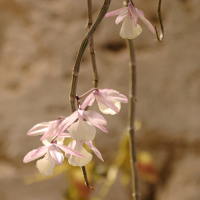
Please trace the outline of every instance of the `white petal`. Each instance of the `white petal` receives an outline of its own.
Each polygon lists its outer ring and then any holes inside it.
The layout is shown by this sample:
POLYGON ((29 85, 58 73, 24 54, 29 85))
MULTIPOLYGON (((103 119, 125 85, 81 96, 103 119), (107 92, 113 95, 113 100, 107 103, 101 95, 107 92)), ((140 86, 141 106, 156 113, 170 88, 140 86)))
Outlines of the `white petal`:
POLYGON ((120 32, 120 36, 123 38, 129 39, 133 39, 137 37, 137 36, 141 34, 142 30, 142 28, 138 25, 137 24, 136 28, 133 21, 129 16, 128 14, 127 16, 123 22, 122 25, 120 32))
POLYGON ((70 126, 69 131, 70 136, 71 134, 72 139, 76 140, 77 141, 90 141, 94 139, 96 132, 96 131, 95 127, 88 123, 89 122, 83 121, 79 121, 75 123, 70 126))
POLYGON ((93 155, 92 157, 92 154, 88 153, 82 145, 81 142, 76 142, 76 145, 74 149, 75 150, 82 154, 83 155, 85 156, 83 158, 71 155, 68 160, 69 164, 73 166, 84 166, 89 163, 92 159, 93 155))
MULTIPOLYGON (((98 101, 98 105, 101 112, 105 114, 115 115, 117 113, 103 104, 99 102, 98 101)), ((116 107, 119 112, 121 108, 121 103, 117 101, 111 101, 115 106, 116 107)))
POLYGON ((37 161, 36 166, 42 175, 45 176, 52 175, 54 172, 55 162, 52 158, 48 157, 45 156, 44 158, 37 161))

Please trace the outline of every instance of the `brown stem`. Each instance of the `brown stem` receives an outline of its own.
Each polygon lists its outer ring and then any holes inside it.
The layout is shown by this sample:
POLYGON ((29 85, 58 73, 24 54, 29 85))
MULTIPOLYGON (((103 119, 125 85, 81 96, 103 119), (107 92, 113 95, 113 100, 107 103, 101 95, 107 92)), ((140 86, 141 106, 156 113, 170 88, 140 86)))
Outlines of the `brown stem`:
MULTIPOLYGON (((73 112, 76 110, 75 104, 76 92, 77 88, 78 78, 80 67, 81 61, 86 48, 92 37, 97 28, 103 19, 109 7, 111 0, 105 0, 101 10, 97 19, 94 24, 90 28, 82 42, 77 55, 74 67, 72 71, 72 77, 70 93, 69 101, 70 101, 72 113, 73 112)), ((82 166, 82 171, 84 175, 85 182, 87 187, 92 188, 89 184, 87 177, 86 169, 85 166, 82 166)))
MULTIPOLYGON (((132 196, 133 200, 140 200, 141 194, 140 195, 139 182, 138 168, 137 157, 136 147, 135 130, 134 126, 135 116, 135 105, 137 100, 136 97, 136 64, 134 48, 133 44, 133 40, 128 40, 127 38, 127 46, 129 53, 129 72, 130 76, 129 91, 129 119, 128 128, 129 136, 130 156, 131 169, 132 183, 132 196)), ((126 0, 126 4, 128 4, 129 0, 126 0)))
POLYGON ((75 63, 72 73, 72 79, 71 83, 70 96, 69 98, 71 106, 71 110, 74 112, 76 110, 75 105, 75 100, 77 87, 79 71, 80 69, 80 65, 83 55, 88 44, 97 28, 103 19, 109 7, 111 0, 105 0, 101 10, 97 19, 93 25, 91 27, 83 40, 78 52, 75 63))
POLYGON ((132 40, 127 40, 127 48, 128 46, 130 60, 129 65, 130 80, 129 93, 129 119, 128 130, 130 138, 129 137, 130 155, 131 170, 132 180, 132 195, 134 200, 140 200, 140 196, 139 183, 138 166, 137 159, 136 145, 135 132, 134 124, 135 118, 135 105, 137 100, 136 99, 136 65, 134 49, 132 40))
MULTIPOLYGON (((94 42, 93 37, 92 37, 89 44, 89 50, 91 57, 92 66, 93 70, 93 79, 94 77, 93 86, 95 88, 97 88, 99 79, 98 72, 96 64, 95 54, 96 56, 96 54, 94 50, 94 42)), ((93 22, 92 17, 92 0, 87 0, 88 4, 88 19, 87 28, 90 28, 91 27, 93 22)))
POLYGON ((161 0, 159 0, 158 5, 158 16, 161 29, 161 33, 160 34, 158 33, 156 25, 154 26, 155 28, 156 33, 156 37, 159 42, 162 42, 164 37, 164 27, 162 22, 161 11, 161 0))

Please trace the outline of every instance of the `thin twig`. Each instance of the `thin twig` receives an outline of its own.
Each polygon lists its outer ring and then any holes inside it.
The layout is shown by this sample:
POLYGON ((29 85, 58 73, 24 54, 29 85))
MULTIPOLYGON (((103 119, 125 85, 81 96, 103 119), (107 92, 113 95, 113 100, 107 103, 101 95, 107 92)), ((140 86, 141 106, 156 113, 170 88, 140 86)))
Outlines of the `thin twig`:
MULTIPOLYGON (((101 10, 97 19, 93 25, 92 25, 82 42, 77 55, 74 67, 72 73, 72 77, 70 93, 69 100, 71 105, 71 109, 73 113, 76 109, 75 104, 76 92, 77 88, 78 78, 80 67, 81 61, 86 48, 92 37, 97 28, 103 19, 109 7, 111 0, 105 0, 101 10)), ((82 171, 84 175, 85 183, 87 187, 92 188, 89 183, 87 177, 86 169, 84 165, 82 168, 82 171)))
MULTIPOLYGON (((127 46, 129 53, 129 71, 130 75, 129 92, 129 121, 128 128, 129 136, 130 156, 131 169, 132 181, 132 196, 133 200, 140 200, 141 194, 140 195, 139 182, 138 168, 137 157, 136 147, 135 132, 134 124, 135 118, 135 113, 136 93, 136 64, 134 48, 133 44, 133 40, 128 40, 127 38, 127 46)), ((130 0, 126 0, 127 5, 129 1, 130 0)))
POLYGON ((162 22, 161 11, 161 0, 159 0, 158 5, 158 9, 157 13, 158 11, 158 16, 161 29, 160 35, 159 33, 158 33, 156 25, 154 25, 156 33, 156 37, 159 42, 162 42, 164 37, 164 27, 162 22))
POLYGON ((135 104, 137 100, 136 99, 136 66, 134 49, 132 40, 127 40, 127 46, 129 51, 130 61, 129 65, 130 69, 129 70, 130 76, 129 95, 129 123, 128 128, 130 139, 130 143, 129 141, 130 147, 130 157, 132 176, 132 191, 133 199, 140 200, 139 180, 138 169, 137 156, 136 147, 135 130, 134 126, 135 116, 135 104))
POLYGON ((105 0, 101 10, 97 19, 88 32, 83 40, 78 52, 75 63, 72 73, 72 79, 71 83, 70 96, 69 98, 71 106, 71 110, 74 112, 76 110, 75 105, 75 100, 77 87, 79 71, 80 69, 80 65, 83 55, 88 44, 91 39, 91 38, 99 25, 104 17, 109 7, 111 0, 105 0))
MULTIPOLYGON (((96 56, 96 54, 94 50, 94 42, 93 37, 92 37, 89 44, 89 50, 91 57, 92 66, 93 70, 93 78, 94 76, 93 87, 96 88, 97 88, 99 79, 98 72, 96 64, 95 54, 96 56)), ((92 17, 92 0, 87 0, 88 4, 88 17, 87 28, 89 29, 91 27, 93 22, 92 17)))
POLYGON ((85 166, 83 166, 81 167, 83 174, 86 186, 91 189, 94 190, 96 190, 91 186, 90 186, 87 176, 87 174, 85 166))

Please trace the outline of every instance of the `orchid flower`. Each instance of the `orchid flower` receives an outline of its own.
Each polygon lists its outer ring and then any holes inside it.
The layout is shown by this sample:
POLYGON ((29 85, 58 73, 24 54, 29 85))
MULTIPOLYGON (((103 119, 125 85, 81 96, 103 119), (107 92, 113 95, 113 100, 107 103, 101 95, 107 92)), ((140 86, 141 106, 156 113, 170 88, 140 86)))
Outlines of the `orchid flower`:
POLYGON ((49 137, 53 139, 53 137, 54 137, 59 134, 60 136, 65 137, 69 137, 71 136, 67 133, 62 132, 62 130, 58 128, 59 126, 65 118, 61 117, 57 120, 56 120, 48 122, 44 122, 37 124, 28 131, 27 135, 30 136, 34 136, 43 135, 40 140, 42 141, 43 140, 49 137))
POLYGON ((142 20, 151 31, 155 34, 155 30, 152 24, 146 19, 144 14, 143 11, 139 10, 140 9, 135 8, 131 2, 129 2, 127 7, 119 9, 116 10, 106 14, 105 17, 109 17, 117 15, 119 16, 116 19, 115 23, 118 24, 122 21, 123 21, 122 26, 120 31, 120 35, 122 38, 133 39, 140 35, 142 31, 142 29, 138 23, 138 17, 142 20))
POLYGON ((128 101, 127 97, 119 93, 118 91, 110 89, 98 89, 100 90, 95 90, 89 95, 86 98, 81 106, 82 109, 84 109, 88 106, 91 106, 96 98, 100 111, 104 113, 105 114, 112 114, 110 115, 118 114, 121 108, 121 103, 127 103, 128 101))
POLYGON ((95 126, 105 132, 108 132, 106 128, 102 125, 106 125, 107 123, 103 116, 94 111, 86 111, 78 109, 78 110, 73 113, 60 124, 59 128, 63 130, 67 129, 68 127, 69 134, 71 137, 73 139, 77 141, 89 141, 93 140, 96 134, 96 130, 94 126, 95 126), (74 121, 78 119, 78 121, 76 122, 74 121), (83 120, 85 119, 86 121, 83 120))
MULTIPOLYGON (((84 157, 83 158, 77 157, 73 155, 67 154, 64 156, 69 157, 68 161, 70 165, 75 166, 84 166, 89 163, 92 159, 92 157, 93 157, 91 153, 87 152, 83 146, 83 142, 73 140, 68 146, 69 147, 84 155, 84 157)), ((97 157, 103 161, 104 161, 101 154, 98 150, 97 148, 92 145, 92 141, 88 141, 90 142, 85 142, 85 143, 97 156, 97 157)))
POLYGON ((58 144, 56 140, 51 143, 48 143, 44 146, 38 148, 31 151, 24 157, 23 162, 26 163, 27 163, 36 159, 44 155, 46 156, 42 159, 37 161, 37 165, 36 165, 40 172, 44 175, 51 175, 55 165, 55 163, 59 165, 63 164, 64 158, 63 154, 60 150, 60 149, 66 153, 67 154, 68 154, 80 157, 84 157, 82 154, 64 145, 60 144, 58 144))

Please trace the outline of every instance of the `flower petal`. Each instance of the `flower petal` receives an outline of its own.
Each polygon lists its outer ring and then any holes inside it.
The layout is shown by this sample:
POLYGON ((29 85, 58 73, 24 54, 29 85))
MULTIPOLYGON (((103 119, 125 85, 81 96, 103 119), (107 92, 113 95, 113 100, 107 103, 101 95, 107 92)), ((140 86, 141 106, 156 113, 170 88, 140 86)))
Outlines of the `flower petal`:
POLYGON ((145 18, 143 12, 140 10, 138 10, 139 13, 139 17, 146 25, 154 34, 156 34, 155 29, 151 23, 145 18))
POLYGON ((117 114, 119 113, 117 109, 112 102, 113 101, 111 101, 104 95, 99 92, 95 95, 95 96, 98 103, 99 108, 104 114, 106 113, 101 110, 105 110, 106 107, 111 109, 116 113, 114 114, 118 113, 117 114))
POLYGON ((115 23, 118 24, 122 21, 124 20, 127 15, 128 11, 128 9, 125 10, 116 18, 115 23))
POLYGON ((58 128, 63 130, 63 131, 69 127, 78 117, 78 112, 76 111, 74 112, 62 122, 58 128))
POLYGON ((88 123, 89 122, 83 121, 79 121, 73 124, 69 127, 69 133, 72 138, 73 139, 77 141, 89 141, 93 140, 96 134, 96 130, 95 127, 88 123))
POLYGON ((41 141, 52 135, 54 135, 57 131, 57 134, 62 131, 58 129, 60 128, 58 128, 61 123, 62 123, 63 119, 59 119, 54 121, 53 122, 50 126, 47 131, 40 139, 41 141))
POLYGON ((31 136, 35 136, 44 134, 52 123, 54 122, 52 121, 48 122, 44 122, 37 124, 30 129, 27 134, 27 135, 31 136))
MULTIPOLYGON (((68 148, 73 149, 75 148, 76 142, 77 141, 73 140, 69 143, 68 148)), ((65 157, 68 158, 69 158, 71 154, 70 154, 66 152, 65 157)))
POLYGON ((76 145, 74 149, 75 150, 79 152, 83 155, 85 156, 82 158, 75 156, 71 155, 69 159, 68 160, 69 164, 73 166, 84 166, 89 163, 92 159, 93 155, 92 157, 92 154, 88 153, 82 145, 82 143, 80 142, 76 142, 76 145))
POLYGON ((115 102, 111 101, 115 107, 115 108, 118 112, 117 113, 114 111, 112 111, 114 110, 108 107, 103 104, 99 103, 98 106, 99 104, 99 109, 100 109, 102 113, 107 114, 114 115, 119 113, 121 107, 121 103, 119 102, 115 102))
POLYGON ((94 121, 95 122, 103 125, 107 125, 107 122, 104 117, 95 111, 89 110, 90 111, 85 111, 84 113, 84 117, 87 121, 89 118, 90 121, 94 121))
POLYGON ((41 147, 37 149, 35 149, 31 151, 24 157, 23 162, 26 163, 27 163, 36 159, 37 159, 42 156, 47 152, 48 146, 45 146, 41 147))
POLYGON ((126 17, 122 24, 122 26, 120 31, 120 35, 122 38, 129 39, 133 39, 137 37, 137 36, 141 34, 142 30, 142 29, 138 24, 135 28, 135 26, 131 18, 129 17, 131 16, 127 17, 126 17))
POLYGON ((49 148, 49 152, 51 156, 58 165, 61 165, 63 163, 64 159, 63 153, 55 146, 57 145, 51 145, 49 148))
POLYGON ((125 8, 121 8, 113 11, 106 14, 105 17, 109 17, 118 15, 122 13, 123 13, 123 12, 128 10, 126 6, 125 8))
POLYGON ((92 141, 88 141, 90 142, 85 142, 90 149, 95 153, 98 158, 104 162, 104 160, 100 152, 99 151, 96 147, 92 145, 92 141))
POLYGON ((126 103, 128 102, 128 98, 124 95, 119 93, 118 91, 110 89, 104 89, 99 91, 102 92, 105 96, 106 94, 107 98, 113 101, 118 101, 122 103, 126 103))
POLYGON ((131 15, 131 17, 134 23, 134 26, 137 27, 138 21, 138 14, 139 16, 137 8, 134 7, 130 1, 128 4, 128 8, 129 12, 131 15))
POLYGON ((82 111, 83 109, 84 111, 87 106, 91 106, 94 102, 95 98, 93 94, 93 91, 92 93, 88 95, 82 104, 81 107, 82 111))
POLYGON ((52 158, 48 158, 45 156, 44 158, 37 161, 36 166, 42 175, 45 176, 52 175, 54 172, 55 162, 52 158))
POLYGON ((76 151, 75 150, 64 145, 62 145, 56 144, 56 146, 60 148, 62 150, 67 154, 69 154, 80 157, 84 157, 82 154, 76 151))

